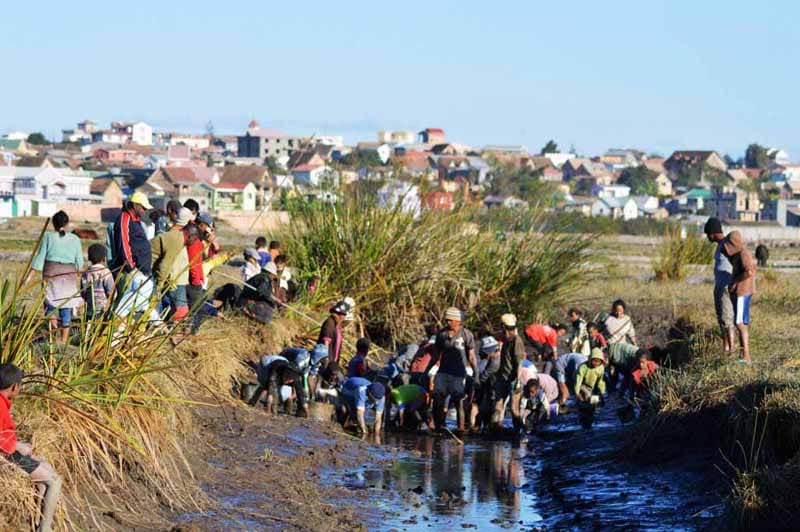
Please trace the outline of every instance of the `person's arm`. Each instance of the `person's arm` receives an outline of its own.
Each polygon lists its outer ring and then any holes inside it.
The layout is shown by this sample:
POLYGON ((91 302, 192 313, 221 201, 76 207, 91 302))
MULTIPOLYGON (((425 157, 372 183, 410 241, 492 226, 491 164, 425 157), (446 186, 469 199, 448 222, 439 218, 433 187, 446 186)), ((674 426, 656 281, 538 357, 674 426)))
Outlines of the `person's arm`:
POLYGON ((360 429, 363 434, 367 432, 365 421, 365 407, 361 406, 357 408, 357 422, 360 429))
POLYGON ((374 432, 377 433, 381 432, 383 425, 382 423, 383 419, 383 414, 385 401, 385 397, 380 400, 376 406, 375 421, 373 429, 374 432))
POLYGON ((755 277, 756 273, 756 264, 752 256, 747 249, 743 249, 740 254, 741 255, 742 271, 733 281, 731 284, 734 293, 738 288, 739 284, 748 279, 755 277))
POLYGON ((43 271, 44 265, 46 258, 49 246, 50 235, 46 233, 43 238, 31 262, 31 270, 35 270, 40 272, 43 271))
POLYGON ((134 269, 137 267, 130 244, 130 215, 124 212, 120 218, 120 227, 118 231, 124 262, 125 269, 129 271, 134 269))
POLYGON ((473 372, 473 376, 477 376, 478 374, 478 365, 474 349, 469 349, 468 354, 469 363, 472 368, 473 372))
POLYGON ((578 369, 576 373, 576 380, 574 390, 577 399, 580 401, 582 400, 580 393, 581 386, 582 386, 586 370, 586 366, 582 365, 578 369))

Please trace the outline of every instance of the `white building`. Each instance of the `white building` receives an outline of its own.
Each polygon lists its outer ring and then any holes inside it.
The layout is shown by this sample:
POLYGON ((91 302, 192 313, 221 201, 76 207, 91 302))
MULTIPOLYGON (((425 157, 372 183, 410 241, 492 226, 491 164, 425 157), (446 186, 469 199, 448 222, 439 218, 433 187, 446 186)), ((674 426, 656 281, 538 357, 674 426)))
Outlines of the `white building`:
POLYGON ((416 217, 421 213, 421 202, 418 187, 410 183, 399 181, 395 181, 384 185, 377 193, 379 207, 390 209, 399 208, 401 211, 412 214, 416 217))
POLYGON ((417 135, 414 131, 382 131, 384 130, 378 132, 377 139, 378 143, 381 143, 405 145, 416 143, 417 135))
POLYGON ((317 144, 331 146, 335 147, 339 147, 344 145, 344 140, 343 136, 339 135, 315 135, 313 139, 317 144))
POLYGON ((591 192, 593 196, 600 198, 625 198, 630 196, 630 187, 625 185, 594 185, 591 192))
POLYGON ((632 220, 638 218, 638 207, 635 201, 629 197, 621 198, 600 198, 592 203, 591 214, 594 217, 610 217, 614 219, 632 220))
POLYGON ((22 132, 18 131, 10 132, 3 135, 2 138, 9 140, 25 140, 29 137, 29 133, 22 132))
POLYGON ((153 128, 145 122, 140 121, 130 124, 131 136, 131 142, 138 145, 149 146, 153 144, 153 128))
POLYGON ((169 146, 175 146, 181 144, 188 146, 193 149, 198 150, 207 149, 210 144, 210 139, 206 136, 172 134, 169 140, 169 146))
POLYGON ((29 216, 51 216, 56 203, 92 203, 102 199, 91 195, 92 177, 82 170, 74 170, 58 168, 32 167, 0 167, 0 217, 29 216))
POLYGON ((569 153, 548 153, 543 156, 547 158, 552 162, 552 164, 558 168, 559 168, 565 163, 569 160, 576 158, 575 154, 569 153))

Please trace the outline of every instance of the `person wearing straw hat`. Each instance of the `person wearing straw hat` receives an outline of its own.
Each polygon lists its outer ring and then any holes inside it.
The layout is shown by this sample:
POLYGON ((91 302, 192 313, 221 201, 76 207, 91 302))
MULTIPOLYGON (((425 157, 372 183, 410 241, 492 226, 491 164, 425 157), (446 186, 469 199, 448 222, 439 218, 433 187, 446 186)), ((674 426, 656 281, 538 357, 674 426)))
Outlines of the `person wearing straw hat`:
POLYGON ((450 401, 449 406, 455 406, 457 414, 457 424, 458 430, 463 432, 465 425, 464 408, 463 404, 468 364, 472 369, 474 375, 478 375, 478 366, 475 353, 475 342, 472 333, 463 326, 463 316, 461 310, 455 307, 451 307, 446 310, 445 319, 448 325, 437 334, 436 343, 439 360, 439 368, 435 378, 433 394, 434 398, 434 419, 437 429, 441 429, 445 423, 447 411, 446 402, 449 396, 450 401))

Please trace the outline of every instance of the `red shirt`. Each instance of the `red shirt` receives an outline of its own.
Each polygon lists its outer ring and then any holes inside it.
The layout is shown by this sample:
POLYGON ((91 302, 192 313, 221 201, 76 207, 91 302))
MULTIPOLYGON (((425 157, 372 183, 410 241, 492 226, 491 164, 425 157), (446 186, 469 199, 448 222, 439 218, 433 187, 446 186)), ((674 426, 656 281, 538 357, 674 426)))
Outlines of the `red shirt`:
MULTIPOLYGON (((204 244, 200 239, 196 239, 194 243, 186 246, 190 266, 189 267, 189 284, 192 286, 202 286, 204 281, 203 262, 203 252, 204 244)), ((184 242, 185 240, 185 233, 184 235, 184 242)))
POLYGON ((558 338, 556 330, 548 325, 531 324, 524 330, 528 338, 543 345, 550 345, 554 350, 557 346, 558 338))
MULTIPOLYGON (((638 368, 632 371, 632 377, 637 387, 640 387, 642 384, 642 369, 638 368)), ((659 367, 656 363, 649 359, 646 364, 647 364, 648 375, 644 379, 649 379, 652 375, 659 367)))
POLYGON ((6 454, 13 454, 16 450, 17 445, 16 426, 11 416, 10 410, 11 408, 11 401, 5 396, 0 393, 0 451, 6 454))

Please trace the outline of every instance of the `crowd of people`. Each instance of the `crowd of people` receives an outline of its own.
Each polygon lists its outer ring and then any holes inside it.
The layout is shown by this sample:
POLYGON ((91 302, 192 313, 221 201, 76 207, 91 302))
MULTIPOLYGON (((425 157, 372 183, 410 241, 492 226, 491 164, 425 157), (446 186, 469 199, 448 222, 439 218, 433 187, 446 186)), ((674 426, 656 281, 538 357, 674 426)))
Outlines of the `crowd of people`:
MULTIPOLYGON (((634 324, 623 299, 613 301, 609 314, 600 314, 588 323, 582 310, 573 307, 566 313, 567 323, 531 323, 521 329, 515 314, 502 314, 495 331, 476 334, 466 328, 464 312, 454 306, 445 310, 443 328, 429 327, 424 341, 403 346, 386 364, 370 365, 371 344, 367 338, 358 339, 346 367, 341 354, 350 348, 344 340, 343 328, 354 316, 355 300, 346 297, 332 305, 313 348, 289 347, 251 363, 259 384, 248 401, 252 406, 263 402, 268 414, 284 413, 307 417, 310 401, 332 403, 343 427, 368 433, 368 410, 373 432, 385 429, 447 431, 448 412, 455 410, 455 431, 530 431, 576 407, 582 424, 615 390, 633 400, 647 395, 652 380, 660 371, 649 350, 638 345, 634 324), (508 410, 512 427, 503 425, 508 410)), ((152 324, 182 327, 187 335, 196 332, 204 318, 235 309, 261 324, 271 321, 275 312, 297 296, 298 288, 280 243, 260 237, 243 252, 240 278, 208 294, 208 272, 229 259, 217 239, 213 218, 193 200, 168 202, 164 213, 155 210, 143 194, 134 192, 107 231, 106 243, 88 246, 86 270, 80 239, 69 231, 69 216, 61 210, 51 218, 54 231, 45 233, 33 257, 25 282, 40 271, 44 288, 44 310, 57 341, 66 345, 77 310, 84 307, 84 322, 89 325, 113 313, 120 317, 147 313, 152 324)), ((725 236, 719 219, 710 218, 704 228, 709 240, 718 244, 714 256, 714 301, 725 352, 731 353, 738 332, 741 363, 750 364, 748 328, 756 265, 737 230, 725 236)), ((37 529, 49 531, 62 480, 47 462, 33 455, 32 447, 16 439, 16 428, 10 414, 11 401, 19 394, 24 373, 12 364, 0 364, 0 449, 4 457, 27 473, 38 486, 42 508, 37 529)), ((305 289, 314 291, 317 283, 313 279, 305 289)))

